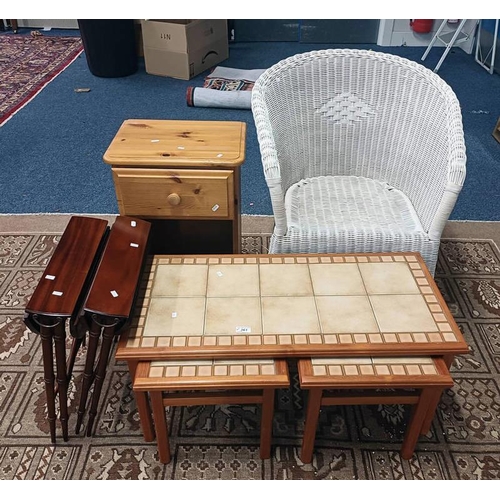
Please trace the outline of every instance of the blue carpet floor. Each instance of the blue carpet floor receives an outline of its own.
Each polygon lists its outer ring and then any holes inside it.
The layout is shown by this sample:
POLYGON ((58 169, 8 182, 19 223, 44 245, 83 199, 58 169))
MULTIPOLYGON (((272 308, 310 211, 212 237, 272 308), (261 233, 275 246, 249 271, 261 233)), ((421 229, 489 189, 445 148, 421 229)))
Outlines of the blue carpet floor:
MULTIPOLYGON (((130 118, 245 121, 248 125, 247 144, 247 158, 242 168, 242 214, 272 215, 268 190, 264 180, 253 118, 250 110, 191 108, 186 105, 185 93, 188 86, 201 86, 206 73, 188 82, 145 74, 143 62, 137 73, 125 78, 104 79, 91 75, 83 53, 76 61, 43 90, 38 96, 0 129, 0 213, 114 213, 118 211, 110 168, 102 160, 102 156, 123 120, 130 118), (75 93, 74 88, 90 87, 90 93, 75 93)), ((500 220, 500 145, 490 135, 500 114, 500 75, 490 75, 475 62, 473 56, 455 48, 448 56, 439 73, 454 89, 462 106, 468 161, 466 183, 450 219, 456 220, 500 220)), ((325 48, 333 45, 282 43, 235 43, 230 45, 230 58, 221 65, 238 68, 266 68, 286 57, 296 53, 325 48)), ((424 47, 383 47, 358 45, 353 47, 389 52, 419 61, 424 47)), ((433 69, 444 49, 435 48, 424 63, 433 69)))

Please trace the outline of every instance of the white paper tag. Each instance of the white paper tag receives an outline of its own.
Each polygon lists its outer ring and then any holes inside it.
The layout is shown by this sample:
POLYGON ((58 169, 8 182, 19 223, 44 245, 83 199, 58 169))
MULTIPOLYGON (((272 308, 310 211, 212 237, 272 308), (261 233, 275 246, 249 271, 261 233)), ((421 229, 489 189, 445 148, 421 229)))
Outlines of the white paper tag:
POLYGON ((220 157, 219 158, 224 156, 222 155, 224 154, 220 153, 216 155, 218 156, 216 157, 220 157))
POLYGON ((220 208, 218 204, 216 204, 212 207, 212 211, 214 211, 214 212, 218 210, 220 208))
POLYGON ((159 141, 159 139, 154 139, 150 141, 153 143, 158 143, 159 141))
POLYGON ((132 247, 137 248, 140 246, 136 243, 130 243, 131 248, 132 247))
POLYGON ((218 277, 222 277, 223 275, 224 274, 220 271, 216 271, 218 272, 216 273, 218 277))
POLYGON ((177 316, 177 312, 172 312, 172 318, 176 318, 177 316))
POLYGON ((52 295, 58 296, 62 296, 63 294, 63 292, 59 291, 54 291, 53 290, 52 295))
POLYGON ((137 224, 136 221, 131 221, 131 227, 136 227, 137 224))
POLYGON ((51 280, 55 280, 55 276, 53 275, 47 275, 46 274, 45 279, 51 280))
POLYGON ((113 290, 109 292, 111 293, 111 294, 114 298, 118 297, 118 293, 114 290, 113 290))
POLYGON ((180 150, 185 150, 185 147, 183 146, 178 146, 177 149, 180 150))
POLYGON ((236 329, 236 333, 251 333, 251 327, 245 326, 237 326, 236 329))

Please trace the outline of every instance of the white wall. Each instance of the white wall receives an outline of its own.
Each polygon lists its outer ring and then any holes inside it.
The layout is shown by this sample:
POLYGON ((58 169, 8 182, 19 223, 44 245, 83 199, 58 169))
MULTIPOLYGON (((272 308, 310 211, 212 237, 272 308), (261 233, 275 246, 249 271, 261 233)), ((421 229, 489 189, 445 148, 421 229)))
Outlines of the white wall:
POLYGON ((20 27, 39 28, 43 28, 47 27, 65 29, 78 29, 77 20, 67 19, 35 19, 37 20, 29 19, 18 19, 18 26, 20 27))
MULTIPOLYGON (((426 34, 417 33, 412 30, 409 19, 383 19, 380 23, 378 39, 378 45, 383 46, 400 46, 404 45, 411 46, 420 46, 427 47, 444 19, 438 19, 434 20, 432 31, 426 34)), ((473 48, 474 37, 470 36, 468 40, 455 46, 462 48, 466 53, 471 53, 473 48)), ((470 33, 475 30, 476 20, 468 20, 464 26, 463 31, 466 33, 470 33)), ((445 28, 444 33, 449 33, 454 31, 457 25, 450 25, 445 28)), ((437 47, 442 47, 443 43, 438 40, 434 46, 437 47)), ((446 39, 450 39, 452 35, 440 35, 446 39)), ((461 34, 459 38, 463 38, 461 34)))

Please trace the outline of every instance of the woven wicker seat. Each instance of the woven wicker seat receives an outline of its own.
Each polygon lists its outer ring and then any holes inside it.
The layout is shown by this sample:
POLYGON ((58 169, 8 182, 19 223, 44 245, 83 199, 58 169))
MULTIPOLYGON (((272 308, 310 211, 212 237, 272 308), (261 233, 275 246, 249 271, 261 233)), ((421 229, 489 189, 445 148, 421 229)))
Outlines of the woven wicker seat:
POLYGON ((437 75, 417 63, 392 55, 370 51, 346 49, 332 49, 299 54, 284 60, 265 71, 257 81, 252 93, 252 109, 256 124, 265 176, 270 192, 275 220, 275 226, 269 253, 294 253, 416 251, 421 253, 430 271, 434 273, 441 235, 464 182, 466 160, 460 106, 451 88, 437 75))

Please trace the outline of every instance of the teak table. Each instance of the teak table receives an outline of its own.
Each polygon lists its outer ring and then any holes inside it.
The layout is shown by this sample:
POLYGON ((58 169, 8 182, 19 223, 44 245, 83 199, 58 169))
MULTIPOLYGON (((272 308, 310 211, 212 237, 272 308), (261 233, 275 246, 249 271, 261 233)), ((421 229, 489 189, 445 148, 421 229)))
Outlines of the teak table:
POLYGON ((241 244, 240 213, 240 165, 244 162, 246 124, 242 122, 207 121, 143 120, 125 120, 103 156, 104 162, 111 165, 120 214, 145 219, 152 224, 150 249, 152 253, 239 253, 241 244))
POLYGON ((142 360, 224 358, 386 356, 404 356, 423 355, 443 357, 449 367, 455 355, 467 353, 469 348, 419 253, 383 253, 379 254, 252 255, 152 256, 140 288, 137 308, 129 330, 121 337, 115 358, 127 361, 133 377, 138 362, 142 360))

